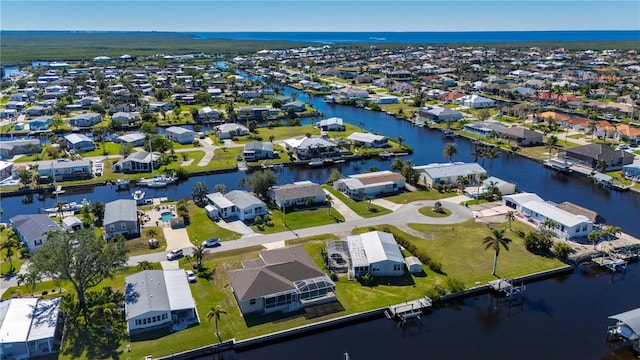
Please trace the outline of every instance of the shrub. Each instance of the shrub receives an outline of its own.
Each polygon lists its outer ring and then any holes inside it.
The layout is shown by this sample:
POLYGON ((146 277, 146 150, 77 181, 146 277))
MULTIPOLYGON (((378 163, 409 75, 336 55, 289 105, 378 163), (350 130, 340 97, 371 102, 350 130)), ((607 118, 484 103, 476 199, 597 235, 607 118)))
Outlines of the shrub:
POLYGON ((370 273, 366 273, 357 278, 357 280, 361 285, 371 287, 373 284, 373 277, 370 273))
POLYGON ((529 251, 544 252, 549 252, 553 243, 550 234, 545 232, 539 232, 531 232, 526 235, 524 239, 525 246, 529 251))
POLYGON ((447 285, 449 289, 452 293, 458 293, 464 291, 465 289, 464 283, 459 279, 450 277, 448 277, 447 280, 447 285))
POLYGON ((556 242, 553 246, 553 252, 555 256, 561 259, 566 259, 569 254, 574 252, 574 250, 567 244, 563 242, 556 242))
POLYGON ((433 271, 440 274, 442 273, 442 266, 440 262, 432 261, 431 260, 428 264, 429 268, 433 271))
POLYGON ((329 273, 329 276, 331 280, 335 282, 336 281, 338 281, 338 275, 334 272, 333 271, 329 273))
POLYGON ((46 290, 44 291, 42 291, 41 295, 44 296, 46 296, 48 293, 46 290))

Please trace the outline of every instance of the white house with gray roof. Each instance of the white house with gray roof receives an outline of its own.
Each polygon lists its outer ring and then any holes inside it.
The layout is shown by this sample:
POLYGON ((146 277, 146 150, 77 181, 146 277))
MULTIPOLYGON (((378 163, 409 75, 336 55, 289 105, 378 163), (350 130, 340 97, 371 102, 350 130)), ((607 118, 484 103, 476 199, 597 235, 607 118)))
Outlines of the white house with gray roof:
POLYGON ((126 144, 130 145, 134 147, 143 146, 146 138, 145 134, 141 132, 131 132, 133 133, 128 133, 117 137, 115 140, 116 143, 122 144, 126 144))
POLYGON ((345 126, 343 123, 343 119, 341 118, 336 117, 332 117, 330 118, 321 120, 317 123, 316 127, 317 127, 323 131, 343 131, 345 130, 345 126))
POLYGON ((153 169, 158 167, 159 153, 152 153, 145 151, 139 151, 129 155, 123 160, 117 163, 112 166, 112 170, 115 172, 133 173, 146 172, 151 172, 153 169))
POLYGON ((136 200, 120 199, 105 204, 103 225, 105 233, 105 238, 109 239, 115 235, 122 234, 126 236, 139 235, 140 233, 140 228, 137 213, 136 200))
POLYGON ((211 207, 207 209, 207 215, 213 219, 217 218, 228 219, 236 218, 243 221, 251 220, 258 216, 266 215, 267 207, 265 203, 253 195, 245 191, 239 190, 235 190, 224 194, 218 192, 212 193, 206 195, 208 202, 211 207))
POLYGON ((195 138, 195 132, 191 130, 181 127, 176 126, 172 126, 165 129, 165 137, 168 139, 181 144, 186 144, 193 143, 195 138))
POLYGON ((321 204, 325 202, 326 198, 326 194, 320 185, 309 181, 302 181, 273 187, 269 192, 268 197, 281 209, 285 207, 306 206, 308 202, 311 204, 321 204))
POLYGON ((49 299, 29 298, 14 298, 0 302, 0 359, 28 359, 43 356, 50 356, 58 352, 62 334, 62 323, 60 313, 60 298, 49 299))
POLYGON ((371 133, 354 132, 346 138, 348 141, 357 146, 361 146, 371 148, 377 148, 384 147, 388 146, 388 139, 384 136, 371 133))
POLYGON ((70 125, 80 127, 87 127, 95 125, 99 123, 102 119, 102 115, 98 113, 83 113, 69 119, 70 125))
POLYGON ((60 226, 50 219, 52 218, 45 214, 28 214, 26 215, 18 215, 10 218, 10 223, 12 228, 22 243, 26 245, 31 253, 35 252, 39 247, 43 245, 47 238, 48 231, 61 231, 60 226))
POLYGON ((236 123, 228 123, 219 125, 214 128, 214 133, 215 131, 217 137, 221 139, 229 139, 235 136, 249 135, 248 129, 244 126, 236 123))
POLYGON ((450 184, 457 186, 458 179, 465 178, 468 180, 467 186, 472 186, 479 183, 481 174, 486 176, 486 170, 476 163, 468 163, 457 162, 453 163, 436 163, 425 165, 412 167, 420 173, 420 181, 427 187, 432 188, 438 185, 445 185, 450 184))
POLYGON ((273 143, 269 142, 254 141, 244 145, 243 156, 245 161, 255 161, 264 159, 268 159, 277 158, 278 154, 274 152, 273 143))
POLYGON ((322 157, 331 156, 336 153, 337 144, 320 137, 308 137, 304 136, 302 137, 291 138, 283 141, 286 149, 294 152, 299 159, 308 159, 316 157, 322 157))
POLYGON ((356 235, 348 236, 347 239, 350 261, 348 273, 350 278, 356 278, 368 273, 374 276, 399 276, 403 275, 405 266, 404 259, 399 246, 396 241, 393 235, 385 232, 374 231, 356 235))
POLYGON ((95 149, 95 145, 93 141, 84 134, 73 133, 63 136, 67 144, 67 150, 86 151, 90 151, 95 149))
POLYGON ((147 270, 125 277, 125 316, 129 335, 165 327, 170 327, 174 330, 184 329, 188 327, 199 323, 196 307, 187 278, 183 269, 173 270, 147 270))
POLYGON ((53 161, 40 164, 38 168, 38 176, 42 178, 46 178, 50 177, 53 178, 57 181, 63 181, 85 179, 91 178, 93 175, 93 162, 90 160, 84 159, 82 160, 76 160, 72 161, 64 160, 53 161))

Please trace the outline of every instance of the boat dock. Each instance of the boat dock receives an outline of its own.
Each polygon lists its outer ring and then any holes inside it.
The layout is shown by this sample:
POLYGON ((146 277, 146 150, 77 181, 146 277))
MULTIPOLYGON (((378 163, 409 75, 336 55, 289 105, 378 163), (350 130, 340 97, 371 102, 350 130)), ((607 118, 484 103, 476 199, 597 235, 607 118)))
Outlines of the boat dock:
POLYGON ((405 323, 409 319, 416 318, 420 321, 420 316, 425 309, 430 309, 432 305, 432 301, 429 297, 425 296, 424 298, 395 305, 388 307, 384 312, 387 319, 392 319, 400 321, 401 323, 405 323))
POLYGON ((62 186, 58 185, 54 188, 56 189, 52 192, 52 194, 57 195, 64 194, 65 192, 65 190, 62 190, 62 186))
POLYGON ((507 297, 513 298, 514 296, 523 294, 527 287, 523 283, 519 286, 514 285, 512 280, 500 279, 495 280, 488 282, 490 288, 499 293, 507 297))
POLYGON ((601 253, 592 257, 592 262, 599 266, 609 268, 612 272, 621 271, 626 271, 626 266, 627 268, 628 261, 616 256, 607 254, 605 253, 601 253))

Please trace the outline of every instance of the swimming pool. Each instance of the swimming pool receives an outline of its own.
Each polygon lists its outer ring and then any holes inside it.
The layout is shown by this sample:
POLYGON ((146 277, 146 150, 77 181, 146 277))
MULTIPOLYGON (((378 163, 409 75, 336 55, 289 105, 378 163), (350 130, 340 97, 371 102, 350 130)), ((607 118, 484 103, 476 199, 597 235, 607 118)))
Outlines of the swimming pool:
POLYGON ((165 222, 169 222, 170 220, 171 219, 175 217, 175 216, 176 215, 171 212, 163 212, 161 215, 161 221, 165 222))

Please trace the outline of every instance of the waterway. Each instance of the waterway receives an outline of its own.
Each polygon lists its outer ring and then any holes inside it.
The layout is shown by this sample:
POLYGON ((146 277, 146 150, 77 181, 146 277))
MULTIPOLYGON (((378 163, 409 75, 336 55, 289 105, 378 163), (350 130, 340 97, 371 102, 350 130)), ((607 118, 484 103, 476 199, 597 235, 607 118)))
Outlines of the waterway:
MULTIPOLYGON (((476 296, 435 309, 419 323, 411 323, 401 328, 386 319, 367 321, 242 352, 225 354, 224 358, 247 359, 304 358, 309 359, 344 359, 343 352, 348 352, 351 359, 416 359, 433 358, 542 359, 605 359, 632 358, 628 353, 616 352, 614 356, 605 343, 605 333, 608 323, 607 316, 640 306, 639 265, 631 265, 625 274, 614 274, 589 267, 577 268, 573 274, 529 284, 523 305, 509 307, 498 304, 496 299, 488 294, 476 296)), ((569 201, 596 211, 610 223, 635 236, 640 236, 640 223, 638 215, 640 196, 634 193, 609 192, 596 187, 585 178, 559 174, 535 162, 518 156, 502 154, 491 165, 491 174, 517 184, 519 189, 537 193, 545 199, 557 202, 569 201)), ((366 130, 376 131, 392 138, 405 137, 405 143, 414 147, 414 155, 405 157, 418 165, 444 161, 443 148, 447 140, 443 139, 440 132, 414 126, 386 114, 352 107, 326 104, 319 98, 300 93, 298 99, 308 101, 326 117, 337 116, 354 125, 364 122, 366 130)), ((249 174, 235 172, 201 177, 194 177, 178 185, 160 189, 145 189, 148 197, 166 196, 172 199, 189 198, 195 181, 204 181, 211 190, 218 184, 225 184, 228 190, 237 189, 239 179, 249 174)), ((25 197, 0 198, 4 221, 18 214, 36 213, 41 208, 54 207, 56 199, 48 198, 40 201, 35 194, 31 202, 25 197)), ((84 198, 94 201, 108 202, 118 198, 131 198, 130 191, 116 192, 114 186, 103 186, 67 192, 59 200, 80 201, 84 198)), ((278 173, 280 184, 302 179, 323 183, 328 177, 332 168, 315 169, 288 167, 278 173)), ((372 159, 341 164, 337 166, 344 175, 360 172, 375 166, 382 170, 390 168, 391 160, 372 159)), ((472 142, 458 137, 455 141, 458 151, 454 161, 471 161, 472 142)), ((298 90, 286 89, 285 94, 298 90)), ((484 167, 489 169, 488 160, 484 167)))

